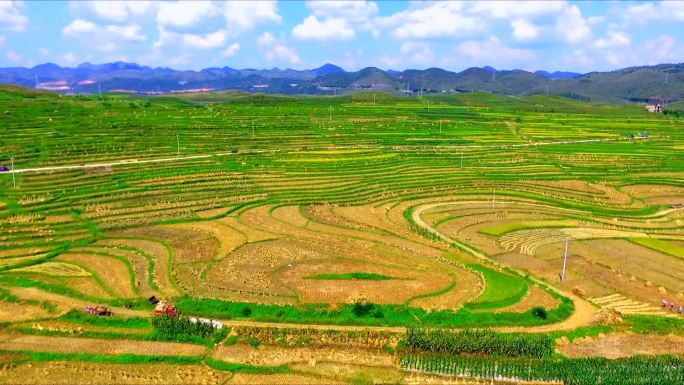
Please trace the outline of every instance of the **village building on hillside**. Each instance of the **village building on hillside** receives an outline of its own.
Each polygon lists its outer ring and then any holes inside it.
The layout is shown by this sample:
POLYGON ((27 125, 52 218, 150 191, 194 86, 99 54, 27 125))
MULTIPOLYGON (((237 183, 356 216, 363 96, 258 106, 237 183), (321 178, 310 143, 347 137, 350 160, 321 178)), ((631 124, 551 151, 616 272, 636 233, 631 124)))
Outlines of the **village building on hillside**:
POLYGON ((657 103, 658 104, 651 104, 647 105, 647 109, 649 112, 656 113, 660 113, 662 112, 662 108, 661 104, 657 103))

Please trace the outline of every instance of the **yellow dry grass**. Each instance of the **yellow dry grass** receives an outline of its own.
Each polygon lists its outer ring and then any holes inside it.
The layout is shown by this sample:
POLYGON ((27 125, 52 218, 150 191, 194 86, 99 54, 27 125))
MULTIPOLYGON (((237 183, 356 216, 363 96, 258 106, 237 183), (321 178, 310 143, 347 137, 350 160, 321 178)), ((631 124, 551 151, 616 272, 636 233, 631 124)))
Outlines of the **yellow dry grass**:
POLYGON ((122 297, 130 298, 135 296, 131 283, 131 277, 128 269, 126 265, 117 259, 112 257, 92 254, 86 254, 66 253, 55 258, 55 261, 69 262, 82 266, 91 271, 99 277, 107 287, 109 287, 117 296, 122 297))
POLYGON ((69 263, 50 261, 44 263, 13 270, 16 272, 24 272, 39 273, 57 276, 72 277, 83 277, 90 276, 90 273, 85 270, 80 266, 69 263))

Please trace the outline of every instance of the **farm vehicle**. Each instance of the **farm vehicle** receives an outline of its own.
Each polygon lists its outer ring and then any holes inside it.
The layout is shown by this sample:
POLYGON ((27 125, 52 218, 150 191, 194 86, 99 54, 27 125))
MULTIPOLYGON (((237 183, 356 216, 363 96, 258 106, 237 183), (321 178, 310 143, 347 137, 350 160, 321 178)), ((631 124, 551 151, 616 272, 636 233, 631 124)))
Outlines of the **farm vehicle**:
POLYGON ((171 317, 176 317, 177 313, 177 311, 176 307, 172 305, 167 305, 164 301, 160 301, 156 303, 156 304, 154 312, 155 316, 160 316, 165 315, 171 317))
POLYGON ((114 314, 113 313, 108 307, 104 306, 87 306, 85 309, 85 313, 100 316, 111 316, 114 314))

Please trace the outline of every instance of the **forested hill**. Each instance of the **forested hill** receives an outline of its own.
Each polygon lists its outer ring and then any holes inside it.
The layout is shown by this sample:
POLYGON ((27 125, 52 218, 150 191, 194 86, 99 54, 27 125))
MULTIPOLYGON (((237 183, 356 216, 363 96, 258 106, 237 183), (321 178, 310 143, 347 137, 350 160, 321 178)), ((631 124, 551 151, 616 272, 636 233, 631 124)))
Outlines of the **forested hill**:
POLYGON ((370 67, 355 71, 347 71, 332 64, 326 64, 318 68, 306 70, 280 69, 236 69, 228 67, 207 68, 199 71, 177 70, 169 68, 141 66, 133 63, 117 62, 97 65, 86 63, 72 69, 49 63, 30 68, 0 68, 0 83, 71 93, 91 93, 112 91, 138 93, 170 93, 234 89, 243 91, 288 94, 331 94, 359 90, 380 90, 398 94, 431 93, 450 93, 480 91, 512 95, 553 94, 589 101, 623 102, 674 101, 684 97, 684 64, 666 64, 628 68, 607 72, 579 73, 512 70, 498 70, 488 66, 469 68, 458 73, 438 68, 396 71, 370 67))

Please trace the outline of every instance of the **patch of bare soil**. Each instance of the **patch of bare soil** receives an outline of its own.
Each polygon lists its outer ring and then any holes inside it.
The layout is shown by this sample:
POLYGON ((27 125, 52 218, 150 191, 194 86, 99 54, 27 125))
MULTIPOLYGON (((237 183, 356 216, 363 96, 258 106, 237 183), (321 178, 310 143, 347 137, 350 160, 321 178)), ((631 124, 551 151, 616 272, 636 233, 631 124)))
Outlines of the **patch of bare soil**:
POLYGON ((194 385, 196 384, 215 385, 223 384, 232 374, 213 370, 204 366, 196 365, 177 365, 155 364, 136 365, 128 364, 99 364, 83 362, 40 362, 34 363, 0 365, 0 384, 44 385, 99 384, 125 385, 180 384, 194 385))
POLYGON ((578 357, 599 356, 611 359, 641 355, 652 355, 669 354, 684 355, 684 336, 672 335, 667 335, 663 336, 655 335, 619 334, 612 334, 608 335, 600 335, 596 338, 587 337, 575 339, 572 343, 561 346, 557 346, 557 350, 562 354, 574 358, 578 357))

